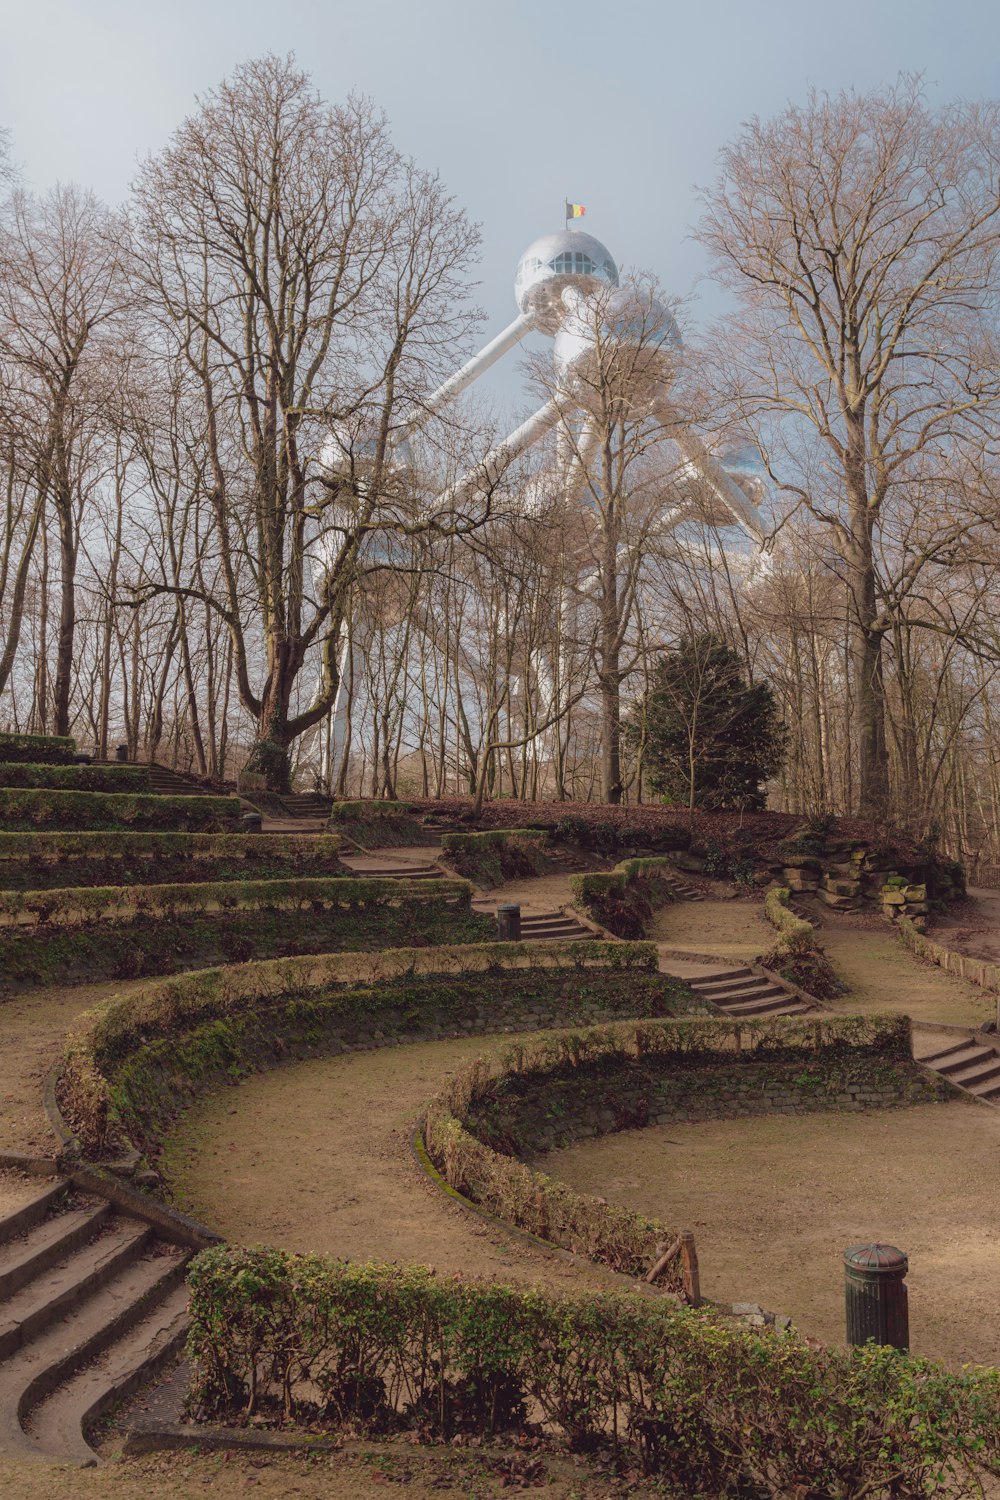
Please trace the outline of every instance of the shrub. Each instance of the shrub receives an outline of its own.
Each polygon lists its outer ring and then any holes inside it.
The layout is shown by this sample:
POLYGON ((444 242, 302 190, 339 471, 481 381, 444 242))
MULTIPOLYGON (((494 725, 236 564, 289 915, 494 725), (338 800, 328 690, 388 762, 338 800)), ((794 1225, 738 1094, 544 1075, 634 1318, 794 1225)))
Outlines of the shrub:
POLYGON ((968 1370, 958 1373, 872 1345, 847 1352, 809 1346, 792 1333, 765 1336, 714 1316, 631 1294, 558 1295, 544 1291, 437 1279, 427 1267, 349 1263, 279 1250, 219 1247, 202 1251, 191 1266, 191 1403, 197 1419, 306 1424, 314 1431, 417 1429, 423 1437, 481 1439, 526 1430, 525 1412, 573 1448, 610 1449, 625 1463, 657 1476, 677 1495, 807 1496, 970 1495, 981 1491, 976 1475, 1000 1470, 1000 1371, 968 1370))
POLYGON ((460 881, 427 881, 416 885, 401 881, 336 877, 326 880, 242 881, 196 885, 74 889, 0 893, 3 912, 18 923, 0 927, 0 991, 13 992, 36 983, 137 977, 257 958, 410 945, 483 940, 495 930, 491 918, 470 909, 470 886, 460 881), (36 925, 25 925, 25 916, 34 916, 36 925))
POLYGON ((415 816, 411 803, 373 800, 369 801, 333 802, 327 827, 334 831, 340 828, 346 836, 361 847, 395 846, 428 842, 427 837, 415 816))
POLYGON ((770 952, 759 956, 757 962, 769 969, 777 971, 782 977, 817 999, 830 999, 846 993, 847 988, 824 953, 818 948, 811 924, 797 917, 789 908, 790 891, 786 888, 773 886, 766 894, 764 904, 765 915, 779 933, 778 941, 770 952))
MULTIPOLYGON (((557 1032, 513 1045, 500 1054, 454 1074, 423 1116, 424 1138, 429 1156, 450 1186, 526 1231, 585 1254, 615 1271, 641 1276, 651 1267, 657 1242, 673 1243, 677 1233, 632 1212, 583 1195, 499 1151, 476 1136, 474 1118, 521 1077, 556 1079, 571 1070, 580 1076, 634 1062, 684 1071, 697 1068, 787 1063, 823 1068, 846 1059, 876 1059, 880 1068, 896 1065, 913 1072, 908 1017, 878 1016, 801 1020, 666 1019, 622 1022, 583 1031, 557 1032)), ((681 1290, 679 1265, 671 1267, 669 1286, 681 1290)))
POLYGON ((439 1032, 496 1029, 498 1025, 538 1026, 545 1017, 582 1020, 639 1013, 656 1016, 672 1009, 678 983, 657 973, 656 950, 649 944, 585 943, 545 945, 510 943, 431 947, 299 957, 214 968, 140 986, 125 997, 113 997, 78 1019, 61 1068, 60 1099, 88 1151, 103 1152, 119 1130, 133 1143, 152 1144, 193 1092, 211 1085, 216 1077, 276 1064, 294 1047, 316 1050, 323 1045, 368 1044, 439 1032))
POLYGON ((309 835, 146 833, 113 831, 103 832, 33 833, 0 832, 0 889, 37 890, 50 887, 135 884, 142 885, 170 883, 327 876, 348 873, 338 858, 342 840, 336 835, 309 835))
POLYGON ((9 734, 0 734, 0 763, 40 763, 68 765, 72 763, 75 750, 75 741, 68 737, 9 734))
POLYGON ((482 886, 491 887, 500 885, 508 881, 543 873, 549 867, 542 847, 550 840, 545 830, 491 830, 485 832, 444 834, 441 840, 443 854, 449 866, 459 874, 482 886))
POLYGON ((146 831, 161 829, 185 829, 192 832, 224 832, 233 828, 239 817, 240 805, 238 797, 190 796, 161 796, 136 794, 4 788, 0 787, 0 828, 11 830, 52 829, 110 830, 131 829, 146 831))
POLYGON ((21 788, 44 788, 56 790, 92 792, 148 792, 150 788, 150 773, 148 767, 131 765, 66 765, 39 763, 5 763, 0 760, 0 787, 21 788))
POLYGON ((654 910, 677 899, 673 884, 676 871, 671 861, 663 857, 632 858, 622 862, 611 872, 575 876, 571 878, 571 889, 576 899, 596 922, 619 937, 630 940, 643 937, 654 910))

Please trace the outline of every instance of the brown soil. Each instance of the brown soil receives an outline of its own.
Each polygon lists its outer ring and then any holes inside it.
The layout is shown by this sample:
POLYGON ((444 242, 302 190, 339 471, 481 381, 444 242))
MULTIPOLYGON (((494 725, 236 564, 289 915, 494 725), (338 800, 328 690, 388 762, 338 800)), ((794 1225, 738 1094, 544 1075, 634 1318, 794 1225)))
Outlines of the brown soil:
POLYGON ((543 1494, 553 1500, 610 1500, 616 1496, 648 1497, 657 1492, 645 1486, 628 1487, 588 1466, 584 1460, 559 1456, 532 1456, 513 1451, 487 1454, 417 1447, 406 1444, 349 1443, 335 1456, 276 1456, 232 1451, 219 1454, 165 1453, 107 1463, 94 1469, 54 1468, 41 1464, 17 1464, 0 1460, 0 1491, 15 1500, 182 1500, 210 1492, 220 1500, 287 1500, 373 1500, 399 1488, 409 1500, 461 1497, 465 1500, 496 1500, 512 1491, 543 1494))
POLYGON ((850 989, 847 994, 834 1002, 836 1008, 859 1012, 875 1011, 902 1012, 917 1020, 975 1027, 996 1016, 996 997, 932 964, 921 962, 905 949, 893 931, 879 920, 846 916, 825 918, 818 932, 819 942, 850 989))
POLYGON ((547 1154, 540 1165, 559 1179, 675 1225, 694 1227, 704 1295, 725 1301, 753 1301, 791 1317, 801 1332, 835 1343, 844 1342, 843 1250, 852 1243, 881 1241, 896 1245, 910 1255, 909 1287, 912 1351, 953 1363, 1000 1364, 1000 1328, 985 1313, 1000 1295, 1000 1112, 965 1101, 895 1111, 749 1118, 628 1131, 547 1154))
POLYGON ((437 1092, 447 1074, 488 1050, 490 1044, 477 1039, 408 1045, 298 1064, 256 1076, 193 1107, 169 1142, 161 1164, 180 1206, 230 1239, 353 1258, 410 1261, 432 1265, 443 1273, 573 1287, 610 1284, 598 1269, 537 1248, 518 1236, 509 1236, 451 1202, 424 1174, 410 1152, 410 1132, 421 1107, 437 1092))
POLYGON ((929 935, 950 949, 995 963, 1000 963, 1000 892, 970 886, 967 900, 960 902, 943 915, 935 919, 929 935))
POLYGON ((671 950, 742 960, 753 959, 773 945, 775 931, 763 916, 760 902, 733 897, 729 899, 708 899, 702 902, 680 902, 667 906, 655 915, 648 934, 651 939, 671 950))
POLYGON ((58 1145, 49 1127, 43 1104, 43 1085, 46 1074, 62 1052, 66 1035, 78 1015, 112 994, 126 994, 145 981, 135 980, 37 989, 4 1001, 0 1008, 0 1149, 46 1155, 52 1154, 58 1145))

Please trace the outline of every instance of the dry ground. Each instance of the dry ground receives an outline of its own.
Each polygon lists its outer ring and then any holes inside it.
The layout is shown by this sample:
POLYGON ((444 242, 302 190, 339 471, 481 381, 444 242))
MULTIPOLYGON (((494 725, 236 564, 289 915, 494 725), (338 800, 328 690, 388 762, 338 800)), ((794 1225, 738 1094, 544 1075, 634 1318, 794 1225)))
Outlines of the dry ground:
POLYGON ((413 1121, 450 1073, 498 1043, 477 1039, 406 1045, 289 1066, 251 1078, 195 1105, 172 1136, 161 1164, 176 1195, 177 1204, 230 1239, 353 1258, 417 1261, 446 1273, 574 1287, 609 1283, 601 1274, 511 1237, 450 1202, 425 1176, 412 1156, 409 1141, 413 1121))
POLYGON ((542 1169, 580 1189, 695 1231, 704 1293, 723 1301, 750 1300, 791 1317, 802 1332, 836 1344, 844 1341, 843 1249, 854 1243, 884 1241, 908 1253, 912 1350, 954 1363, 1000 1364, 1000 1328, 990 1312, 1000 1296, 1000 1111, 964 1101, 868 1114, 819 1113, 674 1125, 620 1133, 547 1154, 542 1169))

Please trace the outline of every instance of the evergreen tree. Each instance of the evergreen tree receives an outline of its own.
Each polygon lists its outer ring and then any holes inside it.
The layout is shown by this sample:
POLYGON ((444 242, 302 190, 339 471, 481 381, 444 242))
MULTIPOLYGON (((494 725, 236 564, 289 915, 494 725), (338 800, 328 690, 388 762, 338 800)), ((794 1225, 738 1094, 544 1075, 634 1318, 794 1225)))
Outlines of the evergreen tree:
POLYGON ((766 805, 763 784, 783 767, 787 746, 787 731, 779 716, 773 693, 767 682, 748 683, 743 662, 721 636, 708 632, 682 637, 675 650, 660 657, 651 688, 634 709, 627 728, 630 739, 641 746, 643 767, 650 787, 669 801, 704 810, 760 810, 766 805))

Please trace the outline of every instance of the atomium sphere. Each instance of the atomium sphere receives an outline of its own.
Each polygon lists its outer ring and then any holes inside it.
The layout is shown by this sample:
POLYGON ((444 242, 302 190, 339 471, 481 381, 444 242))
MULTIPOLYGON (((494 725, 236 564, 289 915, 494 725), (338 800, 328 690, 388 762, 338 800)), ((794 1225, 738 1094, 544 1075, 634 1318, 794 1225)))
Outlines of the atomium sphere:
POLYGON ((564 230, 543 236, 532 243, 519 259, 514 286, 515 298, 522 314, 540 330, 550 334, 555 333, 564 312, 560 297, 565 287, 573 285, 583 289, 601 284, 614 286, 618 285, 618 269, 608 250, 594 237, 580 230, 564 230))
POLYGON ((627 378, 633 399, 650 397, 666 389, 673 382, 681 339, 673 314, 646 290, 627 283, 619 288, 582 293, 569 288, 563 296, 565 315, 555 336, 554 361, 560 384, 566 390, 586 391, 595 397, 603 379, 627 378))

